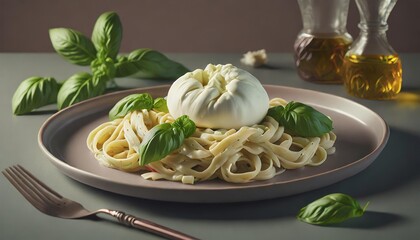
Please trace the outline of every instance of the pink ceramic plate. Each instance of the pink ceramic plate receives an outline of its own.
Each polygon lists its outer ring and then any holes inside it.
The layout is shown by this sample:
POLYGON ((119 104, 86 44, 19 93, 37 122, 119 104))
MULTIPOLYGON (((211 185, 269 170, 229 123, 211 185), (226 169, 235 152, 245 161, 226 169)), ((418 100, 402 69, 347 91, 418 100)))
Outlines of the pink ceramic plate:
POLYGON ((270 97, 281 97, 289 101, 299 101, 313 106, 331 117, 334 123, 334 130, 338 137, 336 144, 336 153, 329 156, 327 160, 323 165, 316 167, 306 167, 294 170, 288 170, 270 180, 253 182, 244 184, 233 184, 215 180, 197 183, 193 185, 185 185, 177 182, 144 180, 138 173, 128 173, 100 166, 86 146, 86 139, 89 132, 101 123, 108 121, 108 111, 119 100, 125 96, 134 93, 147 92, 155 97, 166 96, 169 86, 154 87, 130 90, 112 93, 82 102, 57 113, 50 117, 42 126, 39 133, 39 145, 54 165, 65 174, 78 181, 97 188, 120 194, 142 198, 158 200, 182 202, 229 202, 250 201, 287 196, 323 187, 347 178, 363 170, 376 159, 385 146, 389 135, 389 128, 382 118, 368 108, 347 99, 324 93, 301 89, 278 86, 265 86, 270 97))

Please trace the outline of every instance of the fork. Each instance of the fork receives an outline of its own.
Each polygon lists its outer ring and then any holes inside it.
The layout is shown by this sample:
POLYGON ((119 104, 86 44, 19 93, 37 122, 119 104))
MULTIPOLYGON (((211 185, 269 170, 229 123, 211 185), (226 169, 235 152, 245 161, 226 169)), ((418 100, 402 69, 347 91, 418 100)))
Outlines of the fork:
POLYGON ((68 219, 76 219, 85 218, 102 213, 115 217, 120 222, 126 225, 152 233, 169 239, 186 240, 198 239, 180 232, 147 220, 141 219, 125 213, 121 211, 106 209, 99 209, 95 211, 89 211, 83 207, 80 203, 73 201, 62 196, 40 181, 27 170, 18 164, 7 168, 2 172, 11 183, 32 205, 40 211, 51 216, 68 219))

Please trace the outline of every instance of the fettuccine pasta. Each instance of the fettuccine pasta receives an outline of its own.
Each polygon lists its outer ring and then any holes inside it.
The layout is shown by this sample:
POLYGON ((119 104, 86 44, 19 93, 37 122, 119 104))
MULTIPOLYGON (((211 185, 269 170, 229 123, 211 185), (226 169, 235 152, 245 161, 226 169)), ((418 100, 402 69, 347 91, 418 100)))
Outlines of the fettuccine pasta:
MULTIPOLYGON (((320 137, 303 138, 289 135, 279 123, 270 116, 266 116, 260 124, 251 126, 244 126, 239 129, 211 129, 197 128, 194 134, 185 140, 181 147, 161 160, 150 163, 145 166, 139 166, 139 147, 146 133, 155 126, 162 123, 171 123, 175 120, 170 114, 153 110, 143 110, 141 111, 134 111, 121 118, 101 124, 90 133, 87 139, 87 146, 101 164, 105 166, 129 172, 146 172, 141 175, 144 179, 155 180, 164 179, 172 181, 178 181, 188 184, 218 178, 228 182, 237 183, 244 183, 256 180, 263 180, 270 179, 288 169, 296 169, 307 165, 312 166, 318 166, 326 160, 328 155, 335 152, 334 144, 337 136, 332 132, 324 134, 320 137)), ((280 105, 284 106, 288 103, 280 98, 270 99, 270 107, 280 105)))

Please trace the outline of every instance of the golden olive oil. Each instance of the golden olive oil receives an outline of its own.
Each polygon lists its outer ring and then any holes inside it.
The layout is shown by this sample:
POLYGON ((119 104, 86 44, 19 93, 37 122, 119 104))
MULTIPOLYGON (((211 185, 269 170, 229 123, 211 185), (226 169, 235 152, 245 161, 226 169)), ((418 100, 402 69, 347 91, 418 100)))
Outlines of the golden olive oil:
POLYGON ((345 57, 343 66, 345 86, 346 89, 349 94, 354 96, 369 99, 376 99, 380 100, 391 99, 395 97, 400 92, 402 83, 402 67, 400 59, 397 55, 356 55, 352 54, 345 57))
POLYGON ((351 37, 341 36, 326 38, 321 38, 310 35, 303 35, 296 40, 294 48, 295 52, 295 61, 298 73, 302 79, 309 81, 323 83, 342 83, 342 76, 341 76, 343 60, 346 53, 352 41, 351 37))

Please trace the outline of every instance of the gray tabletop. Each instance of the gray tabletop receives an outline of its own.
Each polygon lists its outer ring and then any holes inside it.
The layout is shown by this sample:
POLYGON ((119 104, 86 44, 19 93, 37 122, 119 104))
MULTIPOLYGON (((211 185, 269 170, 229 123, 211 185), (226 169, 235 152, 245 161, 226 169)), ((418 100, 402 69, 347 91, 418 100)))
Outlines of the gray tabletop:
MULTIPOLYGON (((221 204, 193 204, 175 203, 147 200, 124 196, 96 189, 75 181, 59 172, 47 159, 38 146, 37 141, 38 130, 51 113, 36 114, 23 116, 13 116, 11 112, 11 98, 19 83, 30 76, 53 76, 59 80, 86 69, 68 63, 55 54, 30 54, 0 53, 0 169, 15 164, 21 164, 63 195, 81 202, 87 209, 106 208, 117 209, 167 226, 203 239, 397 239, 415 239, 420 225, 420 156, 420 67, 420 54, 401 54, 403 65, 403 88, 404 96, 413 96, 391 101, 373 101, 353 98, 348 96, 341 85, 323 85, 310 83, 299 79, 295 71, 291 54, 269 54, 270 68, 256 69, 241 66, 256 76, 265 84, 274 84, 316 90, 348 98, 364 105, 376 112, 389 124, 391 132, 387 146, 373 164, 359 174, 340 182, 321 189, 289 197, 253 202, 221 204), (348 193, 362 203, 371 202, 364 216, 335 226, 322 227, 306 224, 296 220, 296 214, 301 207, 320 197, 333 192, 348 193)), ((42 214, 28 203, 1 174, 0 179, 0 239, 160 239, 150 234, 123 226, 110 220, 101 221, 83 220, 67 220, 55 218, 42 214)), ((169 54, 170 57, 183 63, 191 69, 202 68, 208 63, 231 63, 240 67, 240 54, 169 54)), ((128 78, 117 80, 120 85, 128 87, 142 87, 170 83, 170 81, 133 80, 128 78)))

